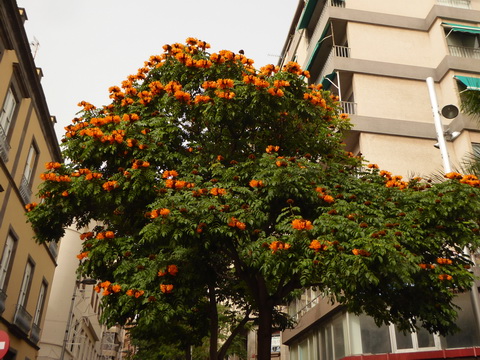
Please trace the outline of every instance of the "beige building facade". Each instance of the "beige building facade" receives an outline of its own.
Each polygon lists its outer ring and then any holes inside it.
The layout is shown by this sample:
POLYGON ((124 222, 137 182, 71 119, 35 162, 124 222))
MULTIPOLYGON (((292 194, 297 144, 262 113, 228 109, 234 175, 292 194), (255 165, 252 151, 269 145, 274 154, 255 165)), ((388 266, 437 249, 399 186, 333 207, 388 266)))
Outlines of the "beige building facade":
MULTIPOLYGON (((310 83, 321 84, 339 97, 343 111, 349 114, 354 127, 346 139, 347 150, 364 156, 369 162, 378 164, 380 168, 408 178, 415 176, 429 177, 446 169, 439 149, 431 97, 427 83, 427 78, 432 78, 434 93, 440 109, 450 104, 460 107, 460 93, 466 89, 480 91, 480 0, 300 0, 282 54, 280 65, 294 60, 311 73, 310 83)), ((480 330, 477 283, 473 292, 459 296, 456 303, 461 307, 458 322, 463 331, 453 336, 443 337, 421 331, 405 335, 392 326, 377 327, 370 317, 348 314, 340 307, 327 305, 320 294, 309 288, 297 301, 290 304, 288 312, 297 322, 297 327, 282 333, 282 344, 289 349, 282 352, 281 358, 295 360, 317 359, 322 360, 345 359, 401 359, 474 358, 479 356, 480 330)), ((452 119, 440 116, 450 167, 458 170, 470 153, 480 151, 480 124, 461 113, 452 119)))
POLYGON ((23 25, 27 18, 24 10, 18 8, 15 0, 5 0, 0 2, 0 330, 7 332, 10 339, 10 348, 4 359, 34 360, 39 348, 38 344, 43 327, 47 300, 49 296, 56 264, 57 244, 37 244, 34 239, 34 232, 26 221, 25 212, 25 205, 40 201, 35 197, 36 189, 40 182, 39 175, 44 169, 44 162, 59 161, 61 157, 54 130, 54 119, 50 116, 40 82, 41 70, 36 68, 23 25))

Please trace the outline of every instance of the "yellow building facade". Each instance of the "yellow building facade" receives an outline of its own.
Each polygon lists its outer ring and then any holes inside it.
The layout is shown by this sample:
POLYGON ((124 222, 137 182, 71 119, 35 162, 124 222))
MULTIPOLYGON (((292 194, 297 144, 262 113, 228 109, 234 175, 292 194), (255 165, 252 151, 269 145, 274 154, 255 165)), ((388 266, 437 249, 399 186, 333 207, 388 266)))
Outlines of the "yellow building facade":
POLYGON ((26 221, 25 212, 25 205, 34 202, 41 202, 35 196, 37 187, 40 183, 39 174, 44 171, 44 163, 52 161, 60 161, 61 156, 54 129, 54 121, 49 112, 41 85, 41 71, 35 67, 28 40, 23 25, 27 18, 24 10, 18 8, 15 0, 5 0, 0 2, 0 330, 7 332, 10 338, 10 348, 4 359, 32 360, 36 358, 48 299, 56 264, 57 244, 37 244, 34 239, 34 232, 26 221))

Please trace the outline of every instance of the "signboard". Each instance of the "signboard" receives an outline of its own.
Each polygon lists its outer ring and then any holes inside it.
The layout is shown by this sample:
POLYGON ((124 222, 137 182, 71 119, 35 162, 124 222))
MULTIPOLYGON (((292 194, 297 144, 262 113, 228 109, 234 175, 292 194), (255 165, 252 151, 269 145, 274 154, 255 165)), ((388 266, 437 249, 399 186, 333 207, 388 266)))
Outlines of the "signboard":
POLYGON ((0 330, 0 359, 4 359, 3 358, 7 353, 9 349, 10 345, 10 341, 8 333, 7 333, 4 331, 0 330))
POLYGON ((280 335, 279 334, 277 335, 272 335, 271 347, 271 351, 272 353, 276 353, 280 352, 280 347, 281 343, 280 339, 280 335))

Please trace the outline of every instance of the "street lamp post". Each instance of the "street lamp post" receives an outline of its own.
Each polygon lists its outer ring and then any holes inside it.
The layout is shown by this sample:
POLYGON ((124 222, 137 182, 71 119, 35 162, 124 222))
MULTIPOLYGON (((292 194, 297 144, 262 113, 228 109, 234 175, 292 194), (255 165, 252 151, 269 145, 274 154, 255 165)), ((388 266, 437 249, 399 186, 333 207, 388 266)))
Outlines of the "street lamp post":
POLYGON ((67 322, 60 356, 59 360, 64 360, 64 358, 68 341, 69 335, 70 337, 70 332, 71 324, 73 316, 73 312, 75 301, 77 287, 81 284, 90 285, 96 284, 97 281, 93 279, 84 279, 82 280, 76 280, 75 283, 73 290, 67 322))
MULTIPOLYGON (((429 92, 434 120, 439 148, 442 156, 444 168, 444 172, 448 173, 452 171, 445 139, 445 134, 443 130, 443 126, 441 122, 440 113, 434 86, 434 82, 432 77, 428 77, 426 80, 429 92)), ((471 289, 471 295, 472 305, 477 327, 480 331, 480 301, 476 284, 474 283, 471 289)), ((442 115, 448 119, 453 119, 459 114, 458 109, 453 105, 447 105, 442 110, 442 115)), ((474 262, 473 256, 472 256, 468 247, 464 247, 464 253, 474 262)), ((457 137, 460 134, 456 134, 457 137)))

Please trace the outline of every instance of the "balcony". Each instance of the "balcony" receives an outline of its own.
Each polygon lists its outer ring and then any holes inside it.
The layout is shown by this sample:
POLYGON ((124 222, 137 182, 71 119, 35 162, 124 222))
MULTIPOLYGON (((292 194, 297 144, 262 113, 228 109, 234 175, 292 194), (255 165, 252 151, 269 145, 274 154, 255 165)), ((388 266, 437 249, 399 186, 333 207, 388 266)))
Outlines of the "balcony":
POLYGON ((3 161, 5 164, 8 160, 8 155, 10 148, 10 146, 7 141, 6 135, 2 127, 0 125, 0 157, 3 161))
POLYGON ((5 303, 7 296, 7 294, 2 290, 0 290, 0 314, 4 312, 5 308, 5 303))
POLYGON ((14 317, 13 322, 20 330, 26 334, 28 334, 31 328, 32 316, 26 310, 23 306, 18 304, 16 310, 14 317))
POLYGON ((459 46, 449 45, 449 49, 450 55, 460 57, 476 59, 480 59, 480 48, 476 48, 459 46))
POLYGON ((23 200, 26 204, 30 203, 30 200, 32 195, 32 191, 30 187, 30 185, 27 180, 23 175, 22 177, 20 187, 19 192, 20 190, 20 194, 23 200))
POLYGON ((340 101, 340 106, 343 110, 344 113, 351 115, 356 114, 356 110, 357 104, 354 102, 344 101, 340 101))
POLYGON ((350 48, 345 46, 342 46, 334 45, 331 50, 328 56, 323 65, 322 71, 320 73, 318 80, 321 81, 326 75, 331 73, 335 70, 334 61, 333 59, 336 57, 344 57, 349 58, 350 56, 350 48))
POLYGON ((40 328, 37 324, 33 324, 32 327, 30 334, 30 340, 36 344, 37 344, 40 338, 40 333, 41 329, 40 328))
POLYGON ((440 5, 453 7, 460 8, 468 9, 472 8, 470 6, 471 1, 469 0, 437 0, 437 4, 440 5))

